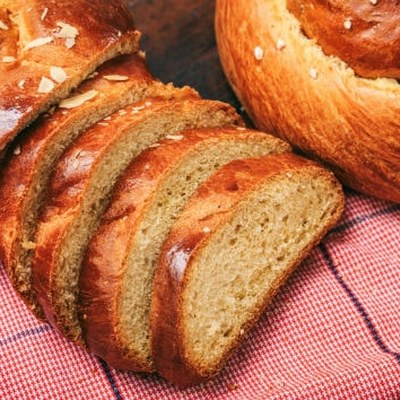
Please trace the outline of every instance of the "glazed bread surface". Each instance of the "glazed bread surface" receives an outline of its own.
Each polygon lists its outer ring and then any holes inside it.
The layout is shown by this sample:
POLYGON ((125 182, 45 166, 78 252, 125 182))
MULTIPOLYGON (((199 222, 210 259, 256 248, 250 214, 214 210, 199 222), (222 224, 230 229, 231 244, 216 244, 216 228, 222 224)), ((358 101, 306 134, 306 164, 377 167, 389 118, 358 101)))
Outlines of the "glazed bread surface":
MULTIPOLYGON (((18 138, 3 171, 0 181, 0 219, 2 226, 0 233, 0 253, 7 271, 15 286, 32 310, 38 315, 43 315, 31 291, 31 259, 34 248, 36 221, 47 191, 50 178, 56 163, 64 151, 81 132, 118 110, 131 103, 155 94, 169 96, 180 91, 169 85, 166 86, 152 78, 140 56, 126 55, 107 62, 92 77, 81 84, 71 97, 61 103, 61 106, 38 120, 18 138)), ((195 94, 191 89, 186 88, 181 91, 195 94)))
MULTIPOLYGON (((285 139, 306 154, 323 162, 332 169, 345 184, 361 192, 395 202, 400 202, 400 85, 398 81, 386 78, 372 79, 362 78, 339 57, 326 54, 324 47, 304 34, 301 21, 289 11, 286 0, 239 0, 232 2, 228 0, 217 0, 216 27, 218 47, 225 72, 234 90, 258 127, 285 139)), ((341 21, 334 19, 338 24, 338 34, 329 36, 331 41, 341 33, 355 36, 353 30, 361 29, 355 16, 362 10, 392 10, 391 5, 397 2, 380 1, 374 6, 365 1, 348 14, 355 17, 350 30, 345 29, 341 21)), ((390 15, 382 16, 382 25, 398 18, 397 5, 396 10, 390 15)), ((298 2, 308 11, 308 2, 298 2)), ((320 19, 329 28, 328 17, 320 19)), ((399 24, 392 32, 398 32, 399 24)), ((322 4, 329 4, 334 2, 318 2, 322 4)), ((356 2, 350 1, 348 7, 356 2)), ((336 4, 345 4, 339 0, 336 4)))
POLYGON ((99 123, 80 136, 62 157, 57 166, 52 180, 44 209, 39 219, 35 245, 35 254, 32 265, 32 282, 38 300, 43 309, 48 320, 68 337, 83 344, 77 313, 78 279, 86 247, 97 226, 102 213, 107 205, 115 182, 134 157, 146 148, 164 137, 188 128, 241 124, 240 119, 231 107, 223 103, 198 99, 190 94, 177 92, 171 101, 153 98, 131 105, 112 115, 110 119, 99 123))
POLYGON ((182 132, 158 143, 158 147, 148 149, 132 162, 115 187, 112 200, 88 248, 79 283, 80 297, 79 304, 85 339, 91 350, 115 367, 128 370, 150 371, 154 369, 150 350, 149 331, 149 313, 152 294, 154 269, 157 263, 161 247, 169 232, 170 227, 188 199, 200 184, 222 166, 234 159, 245 158, 290 151, 290 146, 270 135, 241 128, 209 128, 182 132))
POLYGON ((64 98, 101 64, 117 55, 138 52, 140 34, 135 30, 131 15, 122 1, 88 0, 40 0, 1 0, 0 5, 0 123, 0 150, 4 149, 20 131, 35 120, 39 115, 64 98))
POLYGON ((338 220, 344 208, 344 198, 340 186, 332 174, 314 163, 289 153, 244 160, 234 161, 222 168, 201 186, 187 204, 179 218, 174 224, 162 249, 155 275, 151 317, 151 341, 156 370, 174 384, 183 387, 197 384, 217 373, 232 350, 237 345, 279 288, 295 268, 338 220))
POLYGON ((323 49, 326 54, 336 56, 347 63, 359 76, 375 78, 383 77, 390 78, 400 78, 400 19, 399 4, 397 0, 362 1, 358 0, 310 0, 306 1, 292 0, 287 0, 287 9, 297 17, 305 33, 309 38, 314 39, 323 49))

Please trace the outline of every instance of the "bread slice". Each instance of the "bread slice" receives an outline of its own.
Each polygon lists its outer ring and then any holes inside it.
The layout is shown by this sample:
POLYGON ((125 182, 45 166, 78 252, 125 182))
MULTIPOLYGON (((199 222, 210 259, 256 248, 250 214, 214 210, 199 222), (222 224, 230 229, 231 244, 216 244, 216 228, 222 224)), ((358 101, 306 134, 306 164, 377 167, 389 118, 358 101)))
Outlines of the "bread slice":
POLYGON ((343 211, 344 199, 340 186, 332 174, 316 164, 292 154, 283 154, 231 162, 206 181, 189 201, 180 217, 175 223, 167 240, 164 244, 156 272, 151 313, 151 333, 152 351, 157 371, 173 383, 182 387, 196 384, 218 372, 224 361, 258 317, 287 277, 332 226, 337 222, 343 211))
POLYGON ((94 77, 84 82, 67 102, 66 101, 50 115, 43 116, 17 140, 7 164, 0 179, 0 220, 2 227, 0 231, 0 255, 8 273, 16 288, 37 316, 42 316, 41 310, 34 298, 31 288, 31 261, 34 244, 34 238, 37 217, 45 197, 51 174, 57 161, 64 151, 81 132, 126 105, 149 96, 159 95, 168 98, 179 96, 197 96, 196 92, 189 88, 177 89, 154 80, 148 72, 143 60, 139 56, 125 55, 110 61, 100 67, 94 77), (96 93, 95 97, 91 99, 84 97, 88 93, 96 93))
POLYGON ((149 335, 149 317, 154 273, 161 247, 168 234, 171 225, 188 199, 200 184, 210 176, 216 169, 234 159, 259 156, 273 153, 290 151, 289 145, 267 134, 238 128, 207 129, 186 131, 159 143, 159 147, 148 149, 132 162, 115 187, 113 198, 97 232, 90 243, 80 279, 80 312, 86 340, 91 350, 117 368, 140 371, 153 371, 153 364, 151 358, 149 335))
POLYGON ((76 0, 72 3, 67 0, 54 1, 44 0, 39 2, 35 0, 3 0, 0 4, 0 19, 3 27, 0 32, 0 150, 4 149, 19 132, 31 123, 42 113, 65 97, 102 63, 121 54, 138 52, 140 34, 136 31, 130 14, 123 1, 91 0, 76 0))
POLYGON ((101 122, 81 135, 70 149, 65 153, 57 166, 51 185, 46 206, 40 219, 36 239, 36 249, 32 267, 33 285, 38 299, 49 321, 56 326, 68 337, 76 341, 81 341, 81 332, 76 309, 78 278, 86 246, 97 226, 98 220, 108 203, 112 189, 118 177, 125 169, 133 158, 146 148, 169 134, 173 134, 187 128, 227 125, 234 125, 240 123, 240 118, 232 108, 224 103, 195 99, 163 101, 153 98, 130 106, 113 115, 110 120, 101 122))

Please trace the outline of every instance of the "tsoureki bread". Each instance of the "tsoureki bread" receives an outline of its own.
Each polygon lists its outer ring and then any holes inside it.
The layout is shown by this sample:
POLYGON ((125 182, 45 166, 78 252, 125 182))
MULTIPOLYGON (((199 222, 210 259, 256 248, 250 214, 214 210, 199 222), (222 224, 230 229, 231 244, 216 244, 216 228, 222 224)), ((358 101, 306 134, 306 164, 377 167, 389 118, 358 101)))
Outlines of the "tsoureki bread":
POLYGON ((135 30, 132 18, 123 1, 89 0, 76 0, 72 2, 68 0, 0 0, 0 151, 4 149, 20 131, 35 120, 39 115, 64 98, 101 64, 117 55, 138 52, 140 33, 135 30))
POLYGON ((139 153, 161 139, 185 129, 199 127, 227 126, 241 124, 241 120, 232 107, 220 102, 196 99, 191 94, 185 100, 179 91, 171 100, 152 98, 129 106, 112 115, 111 118, 97 124, 80 136, 62 157, 57 165, 47 196, 47 200, 39 220, 34 246, 35 252, 32 264, 32 283, 38 301, 42 307, 48 320, 68 337, 83 344, 77 312, 78 288, 78 280, 86 247, 96 229, 102 214, 108 203, 114 185, 119 176, 139 153))
POLYGON ((332 174, 315 164, 293 154, 288 153, 243 160, 233 161, 219 170, 202 185, 188 202, 178 219, 173 225, 169 235, 163 246, 155 274, 151 313, 151 336, 152 352, 156 369, 161 375, 180 387, 191 386, 211 377, 220 371, 227 357, 237 345, 290 274, 340 217, 344 206, 344 198, 340 186, 332 174))
MULTIPOLYGON (((292 154, 290 144, 270 135, 246 129, 236 111, 225 103, 203 99, 190 87, 178 89, 155 80, 146 69, 138 43, 140 34, 134 29, 132 19, 122 1, 71 0, 0 0, 0 155, 4 164, 0 178, 0 257, 16 289, 37 317, 45 318, 65 336, 82 347, 89 348, 116 368, 139 371, 157 371, 178 386, 194 385, 218 373, 227 358, 291 272, 338 219, 343 210, 343 193, 333 175, 318 165, 292 154)), ((247 18, 244 0, 217 3, 219 35, 224 7, 230 16, 242 14, 237 22, 228 21, 225 28, 235 33, 235 41, 220 40, 221 51, 237 55, 234 45, 243 38, 254 18, 261 27, 260 15, 270 15, 271 26, 258 36, 249 60, 231 59, 232 76, 245 74, 245 100, 259 99, 252 115, 271 116, 267 126, 306 150, 320 144, 325 146, 316 156, 328 160, 349 183, 353 178, 339 167, 354 167, 353 155, 367 167, 353 176, 358 187, 369 187, 377 175, 381 178, 379 196, 389 198, 389 184, 395 185, 390 198, 398 198, 398 139, 392 134, 380 146, 373 147, 377 124, 364 112, 370 105, 382 120, 392 113, 390 128, 399 126, 397 102, 391 106, 386 102, 387 90, 398 100, 398 83, 384 79, 360 79, 334 57, 348 48, 328 40, 333 56, 327 57, 314 41, 321 41, 322 29, 313 32, 313 18, 328 18, 330 9, 318 8, 326 3, 313 1, 314 9, 292 5, 295 16, 286 11, 285 2, 250 0, 251 18, 247 18), (321 120, 346 128, 327 140, 321 120), (362 113, 368 136, 355 140, 352 135, 362 113), (267 92, 260 81, 268 65, 271 82, 267 92), (355 98, 359 103, 352 114, 341 114, 355 98), (303 62, 319 62, 305 73, 300 72, 303 62), (312 42, 301 34, 300 20, 307 35, 316 35, 312 42), (279 34, 274 51, 266 47, 279 34), (301 50, 293 50, 300 36, 301 50), (340 79, 333 79, 331 74, 339 72, 340 79), (290 26, 290 33, 277 28, 290 26), (332 100, 326 101, 328 89, 332 100)), ((373 65, 368 73, 374 74, 391 68, 389 57, 373 65)), ((354 23, 364 20, 364 8, 359 6, 354 23)), ((361 71, 364 67, 361 48, 356 67, 361 71)), ((389 12, 391 8, 382 0, 382 10, 389 12)), ((389 50, 396 55, 397 40, 389 50)), ((386 27, 397 24, 388 18, 386 27)))
POLYGON ((112 200, 88 248, 86 260, 83 265, 79 288, 80 294, 79 304, 85 339, 92 351, 114 366, 129 370, 154 371, 150 347, 149 316, 154 274, 161 248, 169 233, 169 229, 196 188, 221 167, 232 160, 290 151, 290 147, 285 143, 269 135, 240 128, 209 128, 186 131, 158 143, 158 147, 148 149, 132 162, 115 187, 112 200))
POLYGON ((296 148, 331 167, 346 185, 367 194, 400 203, 400 85, 397 80, 400 76, 399 44, 400 40, 400 16, 398 2, 389 0, 369 1, 341 1, 229 0, 217 0, 216 11, 216 27, 218 47, 225 72, 235 92, 258 127, 289 141, 296 148))
POLYGON ((150 96, 174 97, 186 95, 196 97, 196 92, 190 88, 177 89, 170 85, 165 85, 153 79, 147 70, 143 60, 139 56, 125 55, 108 62, 97 71, 92 78, 84 82, 75 92, 50 114, 45 115, 24 132, 16 141, 0 178, 0 219, 2 226, 0 233, 0 254, 7 271, 15 286, 30 307, 39 317, 43 315, 32 293, 31 286, 31 259, 34 247, 37 218, 47 193, 50 178, 55 168, 56 163, 66 149, 81 132, 128 104, 150 96))

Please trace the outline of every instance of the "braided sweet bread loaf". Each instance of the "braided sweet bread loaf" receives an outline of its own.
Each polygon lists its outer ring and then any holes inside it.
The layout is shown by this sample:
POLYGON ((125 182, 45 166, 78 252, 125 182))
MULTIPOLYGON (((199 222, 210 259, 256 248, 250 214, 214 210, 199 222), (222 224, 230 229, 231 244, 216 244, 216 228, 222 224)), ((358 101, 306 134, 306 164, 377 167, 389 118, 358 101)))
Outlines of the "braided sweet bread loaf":
POLYGON ((121 54, 127 54, 138 51, 140 34, 135 29, 131 15, 122 1, 90 0, 77 0, 73 2, 66 0, 0 0, 0 150, 4 149, 18 133, 35 120, 39 115, 64 98, 102 63, 121 54))
POLYGON ((400 9, 397 1, 388 0, 354 1, 330 1, 238 0, 234 2, 227 0, 217 0, 216 28, 220 55, 225 72, 233 88, 257 126, 287 140, 295 147, 330 166, 345 184, 363 193, 400 203, 400 84, 395 78, 399 78, 400 9))

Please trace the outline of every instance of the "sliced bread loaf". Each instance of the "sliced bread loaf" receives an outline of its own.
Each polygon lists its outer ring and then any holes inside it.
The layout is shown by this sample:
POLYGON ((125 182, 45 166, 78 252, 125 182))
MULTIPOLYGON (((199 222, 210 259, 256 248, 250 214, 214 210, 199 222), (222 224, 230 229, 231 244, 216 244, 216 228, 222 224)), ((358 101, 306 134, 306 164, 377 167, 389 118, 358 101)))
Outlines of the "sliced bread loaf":
POLYGON ((118 177, 141 151, 168 135, 192 127, 199 127, 233 125, 240 123, 240 118, 231 107, 223 103, 196 99, 164 101, 153 98, 127 107, 85 132, 63 156, 57 166, 51 183, 46 206, 40 219, 36 239, 35 255, 32 266, 33 285, 38 299, 49 321, 56 326, 68 337, 76 341, 81 341, 81 330, 77 315, 78 278, 87 244, 96 228, 100 217, 107 204, 114 185, 118 177))
POLYGON ((183 212, 173 226, 170 234, 163 247, 155 277, 151 317, 151 341, 156 370, 173 383, 182 387, 198 383, 218 372, 228 355, 260 315, 262 311, 291 272, 334 224, 338 221, 344 206, 344 198, 340 186, 332 174, 315 164, 292 154, 284 154, 231 162, 220 170, 201 186, 185 207, 183 212))
POLYGON ((91 350, 115 367, 130 370, 153 371, 149 337, 149 317, 154 273, 161 247, 169 232, 170 227, 187 200, 201 183, 216 170, 233 159, 244 158, 291 151, 289 145, 266 134, 239 128, 216 128, 185 131, 159 143, 159 147, 148 149, 132 162, 114 189, 114 195, 97 232, 90 243, 80 279, 80 310, 85 339, 91 350))
POLYGON ((31 286, 31 261, 37 217, 45 196, 51 174, 57 161, 65 150, 80 133, 95 123, 128 104, 155 95, 170 98, 174 96, 196 96, 195 92, 188 88, 181 90, 154 80, 148 72, 142 59, 137 56, 127 55, 110 61, 100 68, 93 78, 85 81, 69 99, 62 102, 60 108, 40 119, 17 140, 0 179, 0 222, 2 226, 0 233, 0 255, 15 286, 30 307, 38 316, 42 316, 40 308, 32 295, 31 286))
POLYGON ((132 18, 123 1, 91 0, 76 0, 72 3, 67 0, 41 0, 3 0, 0 4, 0 19, 2 26, 0 35, 0 152, 24 128, 34 121, 41 113, 64 98, 101 64, 121 54, 135 53, 139 50, 139 33, 135 30, 132 18))

